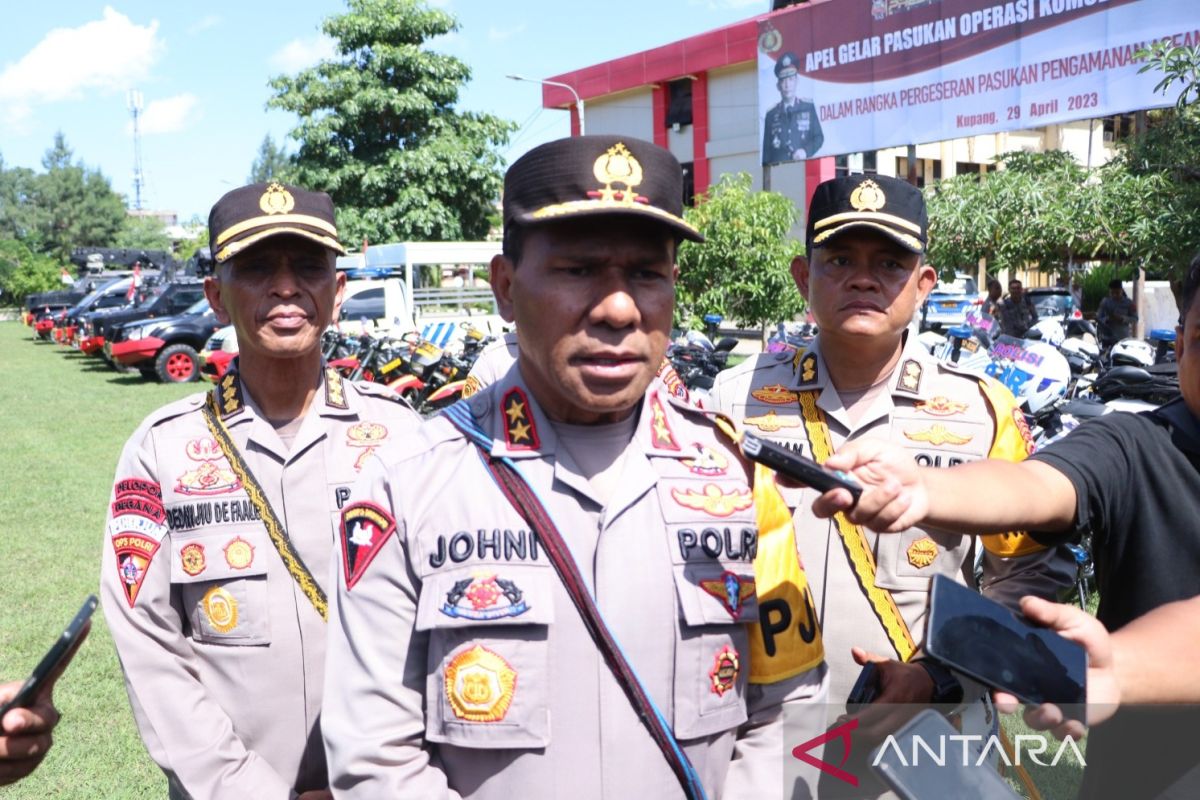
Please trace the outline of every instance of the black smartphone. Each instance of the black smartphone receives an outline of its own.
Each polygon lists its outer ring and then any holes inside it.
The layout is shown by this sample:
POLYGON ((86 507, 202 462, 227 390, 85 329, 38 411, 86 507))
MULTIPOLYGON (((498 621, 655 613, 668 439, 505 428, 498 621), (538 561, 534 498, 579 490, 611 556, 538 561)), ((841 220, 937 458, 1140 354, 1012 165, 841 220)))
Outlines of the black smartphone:
POLYGON ((867 663, 862 669, 846 700, 847 709, 852 712, 857 711, 859 707, 872 703, 878 695, 879 689, 876 676, 877 670, 875 663, 867 663))
POLYGON ((933 577, 924 648, 930 657, 991 687, 1014 695, 1027 704, 1053 703, 1061 707, 1065 716, 1082 720, 1085 712, 1087 655, 1083 647, 1048 629, 1035 626, 1018 614, 943 575, 933 577))
POLYGON ((971 798, 979 800, 1015 800, 1019 797, 989 763, 979 763, 978 756, 966 746, 963 735, 934 709, 924 709, 886 739, 872 754, 870 763, 878 776, 903 800, 940 800, 944 798, 971 798))
POLYGON ((98 602, 95 595, 90 595, 67 627, 39 662, 30 676, 13 697, 0 708, 0 720, 10 709, 28 707, 33 704, 44 683, 73 651, 96 607, 98 602))
POLYGON ((742 435, 741 448, 746 457, 773 469, 803 484, 823 492, 838 488, 847 489, 851 494, 856 504, 864 489, 850 474, 837 470, 829 469, 776 443, 763 439, 747 432, 742 435))

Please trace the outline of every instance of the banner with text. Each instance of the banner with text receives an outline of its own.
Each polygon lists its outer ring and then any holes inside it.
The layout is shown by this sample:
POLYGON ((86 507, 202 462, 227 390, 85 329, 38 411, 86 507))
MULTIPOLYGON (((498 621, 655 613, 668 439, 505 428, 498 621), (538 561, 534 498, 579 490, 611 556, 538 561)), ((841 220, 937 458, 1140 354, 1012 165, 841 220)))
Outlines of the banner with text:
POLYGON ((1175 98, 1152 91, 1162 76, 1156 70, 1141 74, 1133 53, 1155 40, 1170 39, 1182 46, 1200 45, 1200 18, 1195 0, 828 0, 773 15, 759 22, 758 89, 762 163, 767 164, 1020 129, 1170 105, 1175 98))

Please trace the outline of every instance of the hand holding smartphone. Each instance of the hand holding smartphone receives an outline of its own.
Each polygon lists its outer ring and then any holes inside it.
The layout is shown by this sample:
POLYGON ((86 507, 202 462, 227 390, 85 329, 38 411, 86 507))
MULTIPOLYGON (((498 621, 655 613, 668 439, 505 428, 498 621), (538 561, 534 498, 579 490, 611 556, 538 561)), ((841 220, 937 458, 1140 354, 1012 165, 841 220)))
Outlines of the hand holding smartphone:
POLYGON ((823 493, 838 488, 848 490, 856 504, 863 491, 862 487, 850 474, 837 470, 829 469, 784 447, 746 432, 742 434, 741 448, 746 457, 823 493))
POLYGON ((98 602, 95 595, 90 595, 67 627, 39 662, 30 676, 13 697, 0 708, 0 724, 5 716, 12 708, 30 708, 36 701, 39 694, 47 684, 52 684, 68 663, 89 629, 88 624, 98 602))

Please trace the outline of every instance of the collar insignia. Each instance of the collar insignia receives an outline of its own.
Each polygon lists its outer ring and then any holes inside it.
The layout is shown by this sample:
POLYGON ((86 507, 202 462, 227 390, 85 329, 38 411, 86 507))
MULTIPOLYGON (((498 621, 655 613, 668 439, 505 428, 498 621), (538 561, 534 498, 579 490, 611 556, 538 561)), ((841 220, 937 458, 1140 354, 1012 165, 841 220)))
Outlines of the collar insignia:
POLYGON ((817 361, 815 353, 807 353, 803 351, 797 351, 792 364, 793 374, 799 374, 800 382, 804 384, 809 384, 815 382, 817 378, 817 361))
POLYGON ((277 182, 272 182, 259 200, 259 206, 263 213, 268 215, 287 214, 291 212, 295 205, 294 197, 281 185, 277 182))
POLYGON ((505 436, 507 447, 511 450, 537 450, 540 446, 540 440, 529 410, 529 400, 520 388, 514 387, 504 394, 501 404, 505 417, 505 436))
POLYGON ((751 396, 760 401, 768 404, 777 405, 781 405, 793 403, 798 401, 799 397, 796 393, 789 390, 781 384, 775 384, 762 387, 751 392, 751 396))
POLYGON ((773 410, 764 415, 753 417, 748 417, 743 420, 743 424, 755 427, 765 432, 775 432, 785 428, 796 428, 800 426, 799 418, 792 416, 780 416, 773 410))
POLYGON ((641 165, 623 143, 617 143, 610 148, 594 162, 593 173, 598 181, 604 185, 600 191, 589 191, 586 196, 599 199, 603 203, 631 206, 636 202, 648 204, 648 199, 636 194, 635 189, 643 180, 643 170, 641 165), (612 184, 620 184, 626 187, 624 191, 612 189, 612 184))
POLYGON ((750 490, 734 489, 728 492, 723 491, 717 484, 707 483, 702 492, 690 489, 684 490, 673 488, 671 494, 674 500, 681 506, 695 510, 701 510, 715 517, 727 517, 738 511, 748 509, 754 501, 750 490))
POLYGON ((852 207, 857 211, 877 212, 886 205, 886 196, 880 187, 872 180, 868 179, 859 184, 851 194, 849 201, 852 207))
POLYGON ((934 416, 952 416, 964 413, 968 408, 968 403, 952 400, 944 396, 937 396, 925 401, 918 401, 915 405, 915 410, 934 416))
POLYGON ((755 595, 755 579, 751 576, 739 576, 732 572, 725 571, 720 579, 700 580, 700 586, 704 591, 720 600, 725 608, 735 620, 740 616, 743 603, 755 595))
POLYGON ((946 444, 957 445, 964 445, 972 440, 974 436, 963 436, 955 434, 946 429, 941 423, 934 423, 929 429, 921 431, 904 431, 904 436, 913 441, 926 442, 934 446, 941 446, 946 444))
POLYGON ((343 379, 336 369, 332 367, 326 367, 325 376, 325 401, 327 406, 341 410, 348 410, 349 407, 346 400, 343 379))
POLYGON ((243 411, 244 407, 240 383, 237 377, 236 370, 230 370, 213 389, 218 413, 222 419, 227 419, 243 411))
POLYGON ((901 375, 896 388, 912 393, 917 393, 919 390, 919 386, 922 373, 922 368, 919 362, 913 359, 908 359, 903 362, 901 369, 901 375))
POLYGON ((707 446, 697 443, 695 446, 700 454, 693 458, 684 459, 682 463, 691 473, 711 477, 725 474, 729 463, 728 459, 718 451, 707 446))
POLYGON ((927 536, 913 542, 906 550, 906 556, 909 563, 914 567, 919 569, 931 565, 935 560, 939 552, 936 542, 927 536))
POLYGON ((735 688, 740 669, 740 663, 737 651, 729 646, 725 646, 715 656, 713 666, 709 673, 711 691, 720 697, 735 688))
POLYGON ((657 449, 663 449, 677 451, 681 449, 674 436, 669 423, 665 409, 655 392, 650 398, 652 414, 651 430, 652 440, 652 446, 657 449))
POLYGON ((667 390, 670 395, 685 402, 689 402, 689 394, 687 388, 668 358, 664 357, 663 361, 656 374, 667 390))

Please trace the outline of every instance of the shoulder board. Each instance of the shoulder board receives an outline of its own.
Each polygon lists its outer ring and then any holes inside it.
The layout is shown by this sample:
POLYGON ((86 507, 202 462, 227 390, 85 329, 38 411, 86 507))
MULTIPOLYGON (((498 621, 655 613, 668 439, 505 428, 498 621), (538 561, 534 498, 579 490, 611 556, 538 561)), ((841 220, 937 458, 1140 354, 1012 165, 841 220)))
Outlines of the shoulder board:
POLYGON ((203 406, 208 393, 202 392, 174 401, 151 412, 143 422, 143 426, 152 427, 178 417, 200 410, 203 406))
POLYGON ((411 405, 399 394, 383 384, 367 381, 356 381, 351 384, 360 396, 374 398, 384 399, 400 405, 412 411, 411 405))

